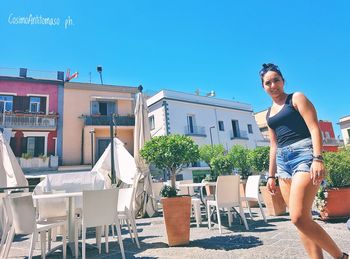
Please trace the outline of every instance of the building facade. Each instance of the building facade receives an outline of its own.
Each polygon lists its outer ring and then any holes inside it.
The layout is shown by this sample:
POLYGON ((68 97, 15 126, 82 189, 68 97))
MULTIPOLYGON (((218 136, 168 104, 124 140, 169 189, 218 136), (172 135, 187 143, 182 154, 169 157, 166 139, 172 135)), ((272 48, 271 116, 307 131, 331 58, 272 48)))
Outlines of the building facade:
POLYGON ((328 152, 337 152, 340 144, 339 140, 336 138, 334 133, 333 126, 332 122, 320 120, 319 122, 319 126, 321 131, 323 143, 323 151, 328 152))
POLYGON ((251 105, 222 99, 166 90, 162 90, 147 100, 147 104, 149 109, 149 116, 151 132, 151 136, 167 135, 172 134, 180 134, 190 136, 198 145, 211 144, 222 144, 228 151, 233 145, 238 144, 250 148, 254 148, 258 146, 263 146, 268 144, 264 140, 254 119, 251 105))
POLYGON ((31 70, 20 68, 19 75, 5 76, 0 76, 0 126, 11 132, 10 146, 17 157, 25 156, 30 157, 48 156, 52 155, 61 157, 62 135, 62 112, 59 104, 63 99, 63 72, 55 72, 56 79, 42 79, 33 77, 31 70))
POLYGON ((350 146, 350 115, 340 118, 339 123, 338 123, 340 127, 342 136, 344 142, 344 146, 350 146))
POLYGON ((63 165, 69 165, 88 164, 96 162, 110 142, 110 135, 111 114, 115 114, 114 121, 116 125, 113 129, 114 134, 124 143, 127 150, 133 155, 133 136, 135 120, 134 117, 135 95, 138 92, 137 87, 129 87, 83 83, 66 82, 64 86, 64 96, 63 111, 64 115, 63 124, 63 165))

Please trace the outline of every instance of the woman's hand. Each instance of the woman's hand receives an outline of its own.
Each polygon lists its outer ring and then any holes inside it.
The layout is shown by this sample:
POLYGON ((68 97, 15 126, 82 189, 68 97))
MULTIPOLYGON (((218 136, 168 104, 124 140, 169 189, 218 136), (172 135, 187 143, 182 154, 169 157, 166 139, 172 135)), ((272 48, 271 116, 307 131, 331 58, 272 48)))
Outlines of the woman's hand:
POLYGON ((275 178, 269 178, 267 182, 267 186, 266 184, 268 192, 272 195, 275 195, 276 191, 276 187, 275 178))
POLYGON ((325 169, 323 161, 315 160, 313 160, 310 170, 310 176, 313 181, 314 186, 315 185, 319 185, 325 177, 326 172, 325 169))

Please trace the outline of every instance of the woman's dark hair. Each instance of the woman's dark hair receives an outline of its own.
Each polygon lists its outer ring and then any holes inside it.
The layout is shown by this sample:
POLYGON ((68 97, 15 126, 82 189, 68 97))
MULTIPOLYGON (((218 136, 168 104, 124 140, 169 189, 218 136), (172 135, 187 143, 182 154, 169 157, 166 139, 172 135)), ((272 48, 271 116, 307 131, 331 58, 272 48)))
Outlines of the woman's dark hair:
POLYGON ((270 71, 273 71, 277 73, 282 79, 284 82, 284 78, 282 74, 277 65, 270 63, 265 64, 265 62, 262 66, 262 68, 259 73, 262 83, 263 85, 263 78, 266 73, 270 71))

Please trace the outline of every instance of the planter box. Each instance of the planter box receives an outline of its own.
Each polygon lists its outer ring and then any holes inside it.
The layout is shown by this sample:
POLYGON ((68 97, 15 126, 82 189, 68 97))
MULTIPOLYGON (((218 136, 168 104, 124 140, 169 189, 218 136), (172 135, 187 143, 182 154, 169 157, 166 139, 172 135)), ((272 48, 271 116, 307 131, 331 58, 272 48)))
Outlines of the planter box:
POLYGON ((344 187, 346 188, 332 189, 328 189, 327 192, 326 204, 322 212, 320 212, 321 219, 325 220, 329 219, 338 218, 346 218, 350 217, 350 187, 344 187))
POLYGON ((50 167, 53 168, 58 168, 58 156, 52 156, 51 154, 50 159, 50 167))
POLYGON ((35 157, 33 158, 25 159, 21 157, 20 156, 19 161, 21 167, 26 169, 29 168, 49 168, 49 158, 44 159, 35 157))
POLYGON ((166 230, 168 242, 168 246, 174 246, 185 245, 189 244, 190 230, 190 224, 191 202, 191 196, 184 196, 182 197, 162 198, 161 202, 163 206, 163 213, 166 230))
POLYGON ((285 214, 286 212, 286 204, 281 194, 280 188, 278 186, 275 195, 271 195, 268 191, 266 186, 260 186, 260 190, 266 207, 268 211, 268 215, 272 216, 276 216, 285 214))

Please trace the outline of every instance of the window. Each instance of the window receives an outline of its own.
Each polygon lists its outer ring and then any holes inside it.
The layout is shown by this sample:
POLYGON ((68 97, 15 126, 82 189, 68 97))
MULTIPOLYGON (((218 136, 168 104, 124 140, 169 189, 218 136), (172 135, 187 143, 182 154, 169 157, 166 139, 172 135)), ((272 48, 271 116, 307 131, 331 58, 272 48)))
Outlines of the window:
POLYGON ((30 97, 30 104, 29 111, 33 113, 37 113, 40 112, 40 97, 30 97))
POLYGON ((92 101, 91 104, 91 114, 94 115, 110 115, 114 113, 116 113, 116 107, 117 107, 115 102, 108 102, 96 101, 92 101))
POLYGON ((0 95, 0 112, 3 113, 5 111, 12 111, 13 107, 13 96, 0 95))
POLYGON ((248 131, 248 133, 253 134, 253 129, 251 124, 249 124, 247 125, 248 131))
POLYGON ((224 131, 224 122, 222 121, 218 121, 219 131, 224 131))
POLYGON ((330 138, 330 134, 327 130, 325 133, 324 131, 325 139, 330 139, 331 137, 330 138))
POLYGON ((26 139, 26 145, 24 145, 25 149, 23 153, 28 153, 32 155, 33 157, 37 157, 44 154, 45 152, 44 146, 45 144, 45 137, 28 137, 23 139, 26 139))
POLYGON ((188 133, 194 133, 194 115, 188 115, 187 117, 187 121, 188 133))
POLYGON ((233 130, 232 134, 233 132, 232 136, 233 138, 237 138, 240 137, 240 133, 239 128, 238 120, 232 120, 232 132, 233 130))
POLYGON ((155 128, 155 120, 153 114, 150 118, 149 116, 149 120, 150 130, 154 130, 155 128))

